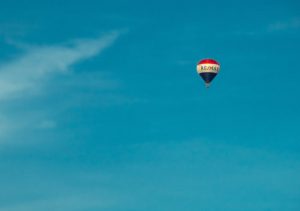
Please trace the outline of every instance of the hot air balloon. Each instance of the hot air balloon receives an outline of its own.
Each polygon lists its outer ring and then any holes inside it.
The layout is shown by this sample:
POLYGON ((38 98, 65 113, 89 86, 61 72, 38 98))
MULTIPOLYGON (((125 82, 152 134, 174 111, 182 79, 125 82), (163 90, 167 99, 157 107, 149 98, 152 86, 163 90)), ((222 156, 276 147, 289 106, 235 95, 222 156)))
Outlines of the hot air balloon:
POLYGON ((216 60, 212 59, 202 59, 197 65, 197 72, 202 78, 205 82, 205 84, 207 88, 209 87, 211 82, 215 77, 218 73, 220 69, 220 65, 216 60))

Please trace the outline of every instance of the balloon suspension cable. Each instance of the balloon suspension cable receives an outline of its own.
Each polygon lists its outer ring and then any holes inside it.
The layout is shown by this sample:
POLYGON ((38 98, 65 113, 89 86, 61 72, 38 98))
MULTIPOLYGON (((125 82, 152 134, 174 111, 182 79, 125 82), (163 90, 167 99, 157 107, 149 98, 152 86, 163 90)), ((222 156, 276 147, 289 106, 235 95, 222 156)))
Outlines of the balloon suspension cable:
POLYGON ((205 83, 206 88, 209 88, 210 87, 210 83, 205 83))

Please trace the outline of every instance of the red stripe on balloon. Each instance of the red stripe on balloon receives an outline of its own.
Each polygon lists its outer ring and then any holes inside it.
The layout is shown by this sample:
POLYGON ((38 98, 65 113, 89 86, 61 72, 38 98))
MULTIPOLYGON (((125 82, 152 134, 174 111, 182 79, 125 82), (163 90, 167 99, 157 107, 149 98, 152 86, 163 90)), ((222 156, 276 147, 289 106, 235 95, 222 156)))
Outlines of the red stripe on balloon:
POLYGON ((198 64, 215 64, 219 65, 220 64, 216 61, 212 59, 205 59, 201 60, 198 64))

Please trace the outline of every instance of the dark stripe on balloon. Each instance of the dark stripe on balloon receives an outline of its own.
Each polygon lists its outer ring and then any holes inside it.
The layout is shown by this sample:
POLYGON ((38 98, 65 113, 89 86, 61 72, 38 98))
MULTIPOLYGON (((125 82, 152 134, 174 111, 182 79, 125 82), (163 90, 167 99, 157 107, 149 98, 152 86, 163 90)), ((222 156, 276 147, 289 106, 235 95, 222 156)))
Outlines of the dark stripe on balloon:
POLYGON ((210 83, 215 77, 217 74, 218 73, 207 72, 203 72, 205 73, 201 73, 199 74, 206 83, 210 83))

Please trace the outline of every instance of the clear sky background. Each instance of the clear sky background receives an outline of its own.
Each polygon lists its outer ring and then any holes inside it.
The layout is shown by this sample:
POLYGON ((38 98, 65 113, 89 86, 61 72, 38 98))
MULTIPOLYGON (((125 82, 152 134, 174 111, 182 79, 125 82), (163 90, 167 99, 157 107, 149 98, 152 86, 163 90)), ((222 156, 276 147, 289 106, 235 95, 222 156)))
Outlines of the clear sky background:
POLYGON ((2 0, 0 8, 0 211, 95 211, 156 211, 161 210, 186 211, 239 211, 300 211, 300 66, 300 2, 295 0, 269 1, 254 0, 248 1, 128 1, 122 0, 116 1, 2 0), (221 71, 208 90, 196 72, 196 65, 199 60, 208 57, 214 58, 221 63, 221 71))

